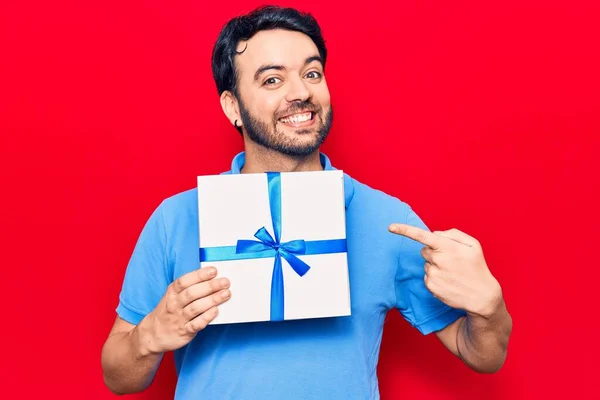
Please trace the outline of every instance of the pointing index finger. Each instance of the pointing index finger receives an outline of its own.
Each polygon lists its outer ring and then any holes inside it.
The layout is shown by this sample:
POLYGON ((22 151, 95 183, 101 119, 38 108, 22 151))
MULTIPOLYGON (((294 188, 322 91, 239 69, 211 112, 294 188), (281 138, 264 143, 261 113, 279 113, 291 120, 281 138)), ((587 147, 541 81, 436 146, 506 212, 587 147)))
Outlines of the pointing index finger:
POLYGON ((389 226, 389 231, 393 233, 407 237, 423 244, 435 250, 439 249, 441 244, 440 237, 426 230, 416 227, 404 224, 394 223, 389 226))

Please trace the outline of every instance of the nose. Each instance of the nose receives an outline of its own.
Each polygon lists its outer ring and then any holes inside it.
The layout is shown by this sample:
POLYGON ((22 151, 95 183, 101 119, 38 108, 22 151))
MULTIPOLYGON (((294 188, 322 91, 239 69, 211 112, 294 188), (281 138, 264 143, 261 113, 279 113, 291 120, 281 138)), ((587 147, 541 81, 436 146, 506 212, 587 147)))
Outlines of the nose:
POLYGON ((286 94, 286 100, 289 104, 296 101, 304 101, 311 97, 311 93, 307 86, 307 84, 301 77, 297 76, 292 78, 288 81, 288 86, 289 90, 286 94))

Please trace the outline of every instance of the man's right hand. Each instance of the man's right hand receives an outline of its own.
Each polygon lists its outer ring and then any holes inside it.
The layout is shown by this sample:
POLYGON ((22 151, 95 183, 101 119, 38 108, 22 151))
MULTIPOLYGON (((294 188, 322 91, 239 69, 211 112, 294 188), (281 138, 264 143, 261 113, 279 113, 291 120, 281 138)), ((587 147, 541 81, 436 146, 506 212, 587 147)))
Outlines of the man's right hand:
POLYGON ((186 345, 217 316, 218 311, 217 306, 227 301, 231 295, 229 288, 230 282, 225 278, 215 279, 217 272, 214 267, 204 267, 183 275, 169 285, 165 295, 157 306, 146 318, 145 328, 140 331, 140 344, 150 353, 158 354, 178 349, 186 345))

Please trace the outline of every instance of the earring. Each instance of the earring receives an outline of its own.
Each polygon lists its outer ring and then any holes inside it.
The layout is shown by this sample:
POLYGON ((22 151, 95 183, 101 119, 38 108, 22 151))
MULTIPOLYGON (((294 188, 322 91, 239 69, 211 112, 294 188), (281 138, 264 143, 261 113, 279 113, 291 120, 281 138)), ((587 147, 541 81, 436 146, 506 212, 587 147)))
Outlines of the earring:
POLYGON ((238 128, 237 123, 237 118, 234 122, 234 126, 237 128, 238 128))

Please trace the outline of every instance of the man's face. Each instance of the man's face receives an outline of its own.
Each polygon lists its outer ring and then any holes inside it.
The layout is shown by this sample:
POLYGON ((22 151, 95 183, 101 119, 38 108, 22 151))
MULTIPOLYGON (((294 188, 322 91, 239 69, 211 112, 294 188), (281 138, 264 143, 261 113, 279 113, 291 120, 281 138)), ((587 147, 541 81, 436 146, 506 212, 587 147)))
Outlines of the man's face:
POLYGON ((330 97, 317 47, 309 37, 299 32, 280 30, 269 30, 260 32, 246 42, 241 42, 236 50, 244 52, 236 56, 236 66, 238 73, 238 100, 241 119, 248 137, 254 142, 268 148, 287 155, 298 157, 309 155, 320 147, 330 130, 333 115, 330 103, 330 97))

